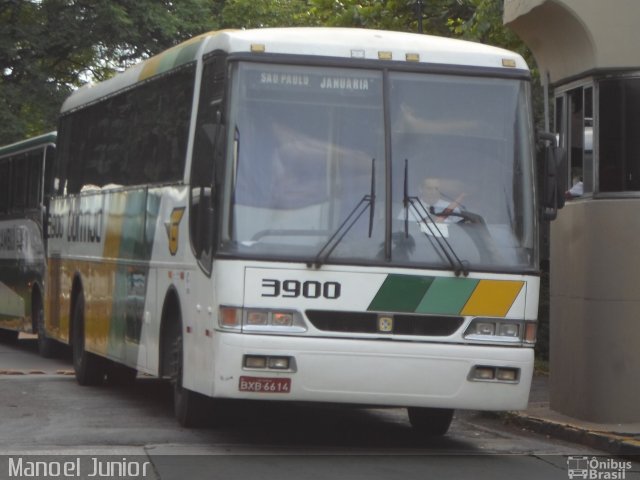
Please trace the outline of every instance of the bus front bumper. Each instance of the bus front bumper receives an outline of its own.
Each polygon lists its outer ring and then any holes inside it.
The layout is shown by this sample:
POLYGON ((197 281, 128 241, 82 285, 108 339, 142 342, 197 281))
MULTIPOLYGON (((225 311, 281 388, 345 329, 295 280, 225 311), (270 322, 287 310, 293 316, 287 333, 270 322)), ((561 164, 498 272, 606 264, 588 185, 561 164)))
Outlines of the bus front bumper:
POLYGON ((526 408, 532 379, 534 354, 533 348, 374 340, 333 338, 272 336, 216 332, 215 363, 212 396, 223 398, 325 402, 370 405, 403 406, 482 410, 517 410, 526 408), (517 381, 502 381, 495 378, 474 379, 474 373, 478 367, 490 367, 518 372, 517 381), (245 367, 247 355, 253 359, 290 359, 289 369, 267 368, 249 368, 245 367))

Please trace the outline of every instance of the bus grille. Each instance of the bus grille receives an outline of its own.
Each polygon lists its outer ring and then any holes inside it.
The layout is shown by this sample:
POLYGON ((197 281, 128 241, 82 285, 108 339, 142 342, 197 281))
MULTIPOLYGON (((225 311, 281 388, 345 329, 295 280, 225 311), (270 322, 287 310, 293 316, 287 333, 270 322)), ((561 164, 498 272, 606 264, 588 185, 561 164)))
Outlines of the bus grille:
MULTIPOLYGON (((318 330, 336 332, 363 333, 381 333, 378 329, 378 314, 367 312, 328 311, 316 310, 306 310, 306 315, 309 320, 318 330)), ((464 318, 451 316, 416 315, 398 314, 393 314, 393 328, 391 332, 384 332, 399 335, 430 336, 449 336, 456 332, 464 322, 464 318)))

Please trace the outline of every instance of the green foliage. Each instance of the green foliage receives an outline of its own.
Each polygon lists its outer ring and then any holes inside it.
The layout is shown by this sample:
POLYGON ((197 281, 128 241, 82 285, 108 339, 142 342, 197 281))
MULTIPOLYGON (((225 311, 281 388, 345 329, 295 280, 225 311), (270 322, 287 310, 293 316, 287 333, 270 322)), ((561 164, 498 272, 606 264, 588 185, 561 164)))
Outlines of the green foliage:
POLYGON ((56 110, 67 93, 67 89, 59 87, 45 71, 49 60, 39 55, 35 51, 43 51, 48 47, 48 43, 42 17, 36 3, 24 2, 3 2, 0 6, 0 64, 3 68, 0 72, 0 144, 8 143, 52 128, 55 124, 56 110))
POLYGON ((219 27, 214 20, 220 9, 220 2, 208 0, 1 0, 0 5, 0 118, 0 144, 4 144, 56 128, 56 117, 62 102, 72 89, 91 79, 102 80, 138 60, 152 55, 195 35, 219 27))
POLYGON ((447 24, 450 31, 456 37, 501 47, 518 52, 526 58, 532 55, 521 40, 510 30, 503 26, 502 22, 503 12, 503 0, 464 0, 466 16, 451 15, 447 20, 447 24))
POLYGON ((221 14, 222 22, 222 26, 226 28, 247 28, 280 27, 304 25, 306 21, 307 13, 309 8, 307 0, 225 0, 221 14))
POLYGON ((407 31, 410 27, 408 20, 411 7, 408 2, 400 0, 359 0, 312 0, 309 15, 312 24, 327 26, 372 28, 392 30, 407 31))
POLYGON ((447 22, 449 18, 469 15, 468 7, 460 0, 422 0, 420 9, 418 0, 311 0, 309 14, 310 23, 318 25, 350 27, 359 27, 414 32, 418 32, 418 13, 421 9, 423 20, 423 32, 437 35, 446 35, 450 33, 447 22))

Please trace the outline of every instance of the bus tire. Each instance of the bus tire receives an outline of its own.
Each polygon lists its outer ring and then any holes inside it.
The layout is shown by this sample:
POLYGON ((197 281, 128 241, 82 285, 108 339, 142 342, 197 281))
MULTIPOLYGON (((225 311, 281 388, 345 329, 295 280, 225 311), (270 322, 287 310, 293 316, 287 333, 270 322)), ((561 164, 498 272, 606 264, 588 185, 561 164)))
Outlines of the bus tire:
POLYGON ((85 340, 84 329, 85 325, 84 310, 84 296, 81 291, 75 303, 73 315, 72 340, 73 365, 77 382, 82 386, 99 385, 103 383, 105 375, 105 364, 103 359, 85 350, 85 340))
POLYGON ((136 369, 120 364, 113 362, 109 362, 106 368, 106 380, 107 384, 117 386, 130 386, 134 384, 138 373, 136 369))
POLYGON ((174 408, 174 414, 180 425, 186 428, 192 428, 202 426, 204 419, 204 412, 206 408, 207 398, 200 394, 183 387, 182 383, 183 369, 183 342, 181 328, 179 333, 178 333, 173 344, 172 355, 172 361, 173 365, 171 378, 171 382, 173 386, 174 408))
POLYGON ((57 346, 55 341, 47 337, 44 322, 44 312, 42 300, 40 295, 36 294, 33 299, 32 308, 32 313, 35 317, 33 322, 36 326, 38 338, 37 337, 38 353, 44 358, 51 358, 55 356, 57 346))
POLYGON ((431 436, 442 436, 446 434, 452 421, 454 410, 452 409, 426 408, 422 407, 410 407, 407 409, 410 422, 413 428, 421 433, 431 436))
POLYGON ((13 344, 17 342, 19 335, 19 331, 12 330, 0 329, 0 341, 2 341, 5 343, 9 344, 13 344))

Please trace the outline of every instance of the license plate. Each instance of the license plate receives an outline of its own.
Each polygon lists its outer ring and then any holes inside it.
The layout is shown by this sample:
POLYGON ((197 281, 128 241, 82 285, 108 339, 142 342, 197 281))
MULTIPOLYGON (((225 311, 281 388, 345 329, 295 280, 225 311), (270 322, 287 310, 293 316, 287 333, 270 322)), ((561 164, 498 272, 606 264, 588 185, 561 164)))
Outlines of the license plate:
POLYGON ((241 376, 239 382, 239 390, 244 392, 267 393, 289 393, 291 386, 291 378, 273 378, 255 377, 241 376))

